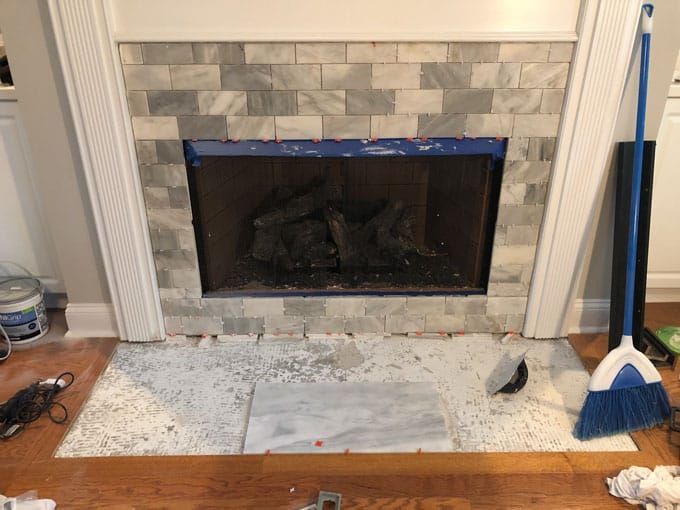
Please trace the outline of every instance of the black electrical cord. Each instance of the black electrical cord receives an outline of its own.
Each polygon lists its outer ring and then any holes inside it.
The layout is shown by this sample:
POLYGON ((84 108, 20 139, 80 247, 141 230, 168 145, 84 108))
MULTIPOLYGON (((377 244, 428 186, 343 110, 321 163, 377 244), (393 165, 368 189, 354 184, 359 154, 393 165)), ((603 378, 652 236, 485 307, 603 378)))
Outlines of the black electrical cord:
POLYGON ((53 423, 64 423, 68 417, 67 408, 61 403, 54 400, 55 396, 64 389, 69 387, 73 383, 75 376, 70 372, 64 372, 55 379, 37 382, 19 391, 7 401, 0 404, 0 439, 8 439, 22 431, 27 424, 37 420, 46 412, 53 423))

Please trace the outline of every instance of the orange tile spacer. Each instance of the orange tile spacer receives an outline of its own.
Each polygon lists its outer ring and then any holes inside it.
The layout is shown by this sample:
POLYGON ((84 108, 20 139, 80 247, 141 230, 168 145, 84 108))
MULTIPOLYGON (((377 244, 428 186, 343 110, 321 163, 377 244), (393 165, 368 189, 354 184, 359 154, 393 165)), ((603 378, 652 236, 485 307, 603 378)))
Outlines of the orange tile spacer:
POLYGON ((316 144, 319 143, 320 143, 320 139, 316 138, 312 139, 312 142, 316 144))
POLYGON ((446 335, 445 331, 440 331, 438 332, 440 336, 444 336, 446 335))
POLYGON ((288 336, 291 337, 295 334, 292 332, 288 332, 288 336))
POLYGON ((192 142, 196 142, 199 140, 196 138, 192 138, 191 140, 192 142))
POLYGON ((426 137, 422 137, 419 139, 423 142, 424 142, 428 141, 428 138, 426 137))
POLYGON ((419 455, 423 454, 422 453, 422 448, 418 448, 417 453, 419 455))
POLYGON ((455 139, 460 141, 461 140, 465 139, 464 138, 463 136, 456 136, 455 139))
POLYGON ((230 141, 233 143, 237 143, 241 140, 237 138, 235 138, 230 141))
POLYGON ((501 137, 496 137, 497 142, 498 141, 502 141, 504 139, 501 137))
POLYGON ((374 137, 370 138, 370 141, 374 143, 375 143, 379 140, 377 139, 379 138, 374 137))
POLYGON ((204 339, 208 338, 210 336, 206 333, 205 333, 201 335, 201 338, 204 339))
POLYGON ((423 335, 423 331, 416 331, 416 335, 421 336, 423 335))
POLYGON ((276 140, 275 138, 275 143, 279 144, 283 142, 283 140, 279 138, 277 138, 276 140))
POLYGON ((331 336, 332 333, 330 331, 326 331, 326 335, 329 336, 331 336))
POLYGON ((455 332, 459 335, 464 335, 464 331, 461 330, 462 331, 455 332))
POLYGON ((348 448, 344 450, 346 451, 344 452, 347 457, 350 453, 350 449, 348 448))
POLYGON ((476 140, 478 138, 476 137, 469 137, 473 140, 476 140))
POLYGON ((415 141, 414 140, 414 138, 412 137, 408 137, 407 136, 406 141, 411 142, 415 141))
POLYGON ((167 336, 174 337, 176 336, 176 333, 167 333, 167 336))
POLYGON ((263 143, 268 143, 270 140, 266 138, 264 138, 260 141, 263 143))
POLYGON ((275 336, 279 336, 279 334, 280 334, 278 330, 274 332, 273 335, 275 336))
POLYGON ((337 143, 338 143, 342 142, 342 138, 335 138, 334 142, 335 141, 337 143))
POLYGON ((321 447, 323 446, 323 442, 322 440, 318 440, 315 442, 315 446, 317 447, 321 447))
POLYGON ((267 449, 265 453, 266 456, 270 456, 271 454, 271 450, 269 449, 267 449))
POLYGON ((220 139, 220 142, 223 143, 227 143, 228 141, 228 139, 224 138, 220 139))

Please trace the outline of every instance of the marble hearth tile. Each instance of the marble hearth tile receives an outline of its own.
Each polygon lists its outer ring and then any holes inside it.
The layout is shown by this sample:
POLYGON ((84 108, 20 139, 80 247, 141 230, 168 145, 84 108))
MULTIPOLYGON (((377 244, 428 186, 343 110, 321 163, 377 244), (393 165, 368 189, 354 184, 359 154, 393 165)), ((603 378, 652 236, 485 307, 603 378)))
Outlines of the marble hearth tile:
POLYGON ((562 107, 565 91, 562 89, 543 89, 543 95, 540 108, 540 113, 561 113, 562 107))
POLYGON ((195 63, 213 64, 245 64, 243 44, 239 43, 193 43, 193 51, 195 63))
MULTIPOLYGON (((514 246, 495 246, 492 257, 493 261, 492 264, 497 265, 528 265, 532 263, 536 246, 528 246, 516 245, 514 246)), ((487 304, 487 315, 493 315, 488 308, 488 301, 487 304)))
POLYGON ((189 64, 193 63, 193 55, 191 43, 143 43, 141 47, 143 58, 145 64, 189 64))
POLYGON ((147 91, 149 112, 152 115, 194 115, 198 114, 198 105, 195 91, 151 91, 147 91))
POLYGON ((355 139, 368 138, 370 135, 370 116, 366 115, 347 115, 345 116, 323 116, 323 138, 330 138, 355 139))
POLYGON ((176 116, 150 116, 146 117, 131 117, 134 135, 136 140, 175 139, 179 138, 179 135, 176 116))
POLYGON ((527 160, 548 161, 552 160, 554 152, 556 138, 530 138, 528 146, 527 160))
POLYGON ((272 79, 269 65, 220 65, 221 88, 224 90, 270 90, 272 87, 272 79))
POLYGON ((244 139, 255 139, 259 140, 265 138, 270 139, 275 138, 275 125, 273 116, 227 116, 227 132, 229 138, 244 139))
POLYGON ((347 104, 347 114, 390 114, 394 113, 394 108, 395 94, 393 90, 348 90, 346 94, 347 104))
POLYGON ((275 117, 276 138, 291 140, 294 139, 307 139, 322 138, 323 132, 321 116, 309 116, 279 116, 275 117))
POLYGON ((491 137, 498 136, 505 137, 513 135, 513 115, 509 114, 468 114, 466 120, 466 131, 468 136, 487 137, 491 137))
POLYGON ((498 58, 498 62, 547 62, 550 47, 550 43, 520 43, 510 42, 508 43, 501 43, 498 58))
POLYGON ((541 89, 496 89, 493 94, 492 113, 538 113, 540 108, 542 93, 541 89))
POLYGON ((186 168, 182 165, 168 165, 155 164, 151 165, 140 165, 140 178, 143 185, 148 186, 164 187, 175 186, 186 186, 186 168))
POLYGON ((568 42, 566 43, 551 43, 550 52, 548 62, 570 62, 572 59, 573 47, 573 43, 568 42))
POLYGON ((395 114, 422 113, 442 113, 443 90, 438 90, 399 90, 395 91, 395 114))
MULTIPOLYGON (((489 296, 502 297, 508 297, 527 296, 529 288, 528 284, 522 283, 493 283, 488 285, 487 293, 489 296)), ((508 327, 508 322, 506 322, 506 331, 519 331, 522 327, 508 327)), ((514 315, 508 315, 508 319, 511 317, 515 318, 524 316, 524 314, 516 314, 514 315)), ((526 242, 521 244, 527 244, 526 242)))
POLYGON ((366 298, 355 298, 333 297, 326 298, 326 315, 331 316, 357 317, 366 315, 366 298))
POLYGON ((421 64, 372 64, 371 88, 375 89, 419 89, 421 80, 421 64))
POLYGON ((518 314, 522 314, 526 311, 527 297, 513 297, 503 296, 501 297, 489 297, 487 305, 487 313, 491 315, 518 314))
POLYGON ((504 170, 504 182, 508 183, 517 182, 524 182, 528 183, 539 182, 547 182, 551 165, 551 161, 510 161, 506 163, 504 170))
POLYGON ((506 240, 508 245, 535 245, 538 239, 539 229, 538 225, 509 225, 507 228, 507 233, 506 240))
POLYGON ((491 89, 453 89, 444 91, 443 108, 443 113, 490 113, 494 91, 491 89))
POLYGON ((295 64, 295 45, 292 43, 246 43, 244 46, 246 64, 295 64))
POLYGON ((522 63, 480 63, 478 64, 472 64, 470 84, 470 88, 516 88, 519 84, 522 63))
POLYGON ((345 43, 296 43, 296 61, 298 64, 313 63, 342 63, 346 62, 345 43))
POLYGON ((494 333, 502 333, 506 332, 505 325, 507 321, 507 316, 473 315, 467 315, 465 318, 465 326, 464 330, 471 331, 488 331, 494 333))
POLYGON ((441 314, 444 314, 445 306, 445 296, 422 296, 418 297, 414 296, 409 296, 407 299, 407 310, 409 315, 441 314))
POLYGON ((247 97, 245 91, 197 91, 198 107, 201 115, 245 115, 249 113, 247 107, 247 97))
POLYGON ((520 84, 520 88, 564 88, 566 85, 569 67, 569 63, 527 63, 522 65, 520 84))
POLYGON ((156 148, 156 143, 150 139, 146 141, 136 141, 135 144, 138 163, 142 165, 159 163, 156 148))
POLYGON ((486 313, 486 296, 468 296, 464 297, 456 296, 446 296, 446 314, 461 316, 470 315, 482 315, 486 313))
POLYGON ((384 333, 385 329, 385 317, 381 316, 365 316, 361 317, 345 317, 345 330, 347 333, 358 334, 375 334, 379 335, 384 333))
POLYGON ((385 315, 402 315, 406 313, 406 309, 407 297, 382 297, 377 299, 369 297, 366 300, 366 315, 380 316, 385 315))
MULTIPOLYGON (((497 223, 500 225, 535 225, 540 224, 543 213, 543 205, 501 205, 498 212, 497 223)), ((507 262, 511 264, 516 262, 507 262)))
POLYGON ((422 74, 420 86, 424 89, 447 88, 453 89, 466 88, 470 86, 471 64, 467 63, 422 63, 422 74))
POLYGON ((448 62, 472 62, 476 63, 489 62, 497 62, 498 58, 499 47, 499 43, 486 43, 488 42, 478 43, 471 42, 467 43, 450 43, 448 53, 448 62))
POLYGON ((177 118, 180 138, 185 139, 222 139, 227 137, 225 117, 220 115, 211 116, 204 115, 198 116, 182 116, 177 118))
POLYGON ((123 43, 119 45, 119 51, 122 64, 143 64, 143 59, 141 49, 141 45, 138 43, 123 43))
POLYGON ((147 209, 147 216, 150 229, 170 230, 193 229, 191 213, 188 209, 147 209))
POLYGON ((347 63, 383 63, 396 62, 397 47, 396 43, 384 42, 386 43, 347 43, 347 63))
POLYGON ((490 271, 489 282, 492 283, 516 283, 521 282, 524 271, 524 266, 520 265, 509 265, 502 267, 492 267, 490 271))
POLYGON ((170 207, 170 201, 167 187, 150 187, 146 186, 143 191, 146 208, 161 209, 170 207))
POLYGON ((180 249, 185 249, 196 250, 196 241, 193 227, 189 229, 186 228, 176 231, 176 233, 180 249))
POLYGON ((333 334, 344 334, 345 330, 343 317, 307 317, 305 320, 305 335, 314 334, 319 334, 324 335, 328 333, 333 334))
POLYGON ((213 316, 236 317, 243 317, 243 302, 242 298, 209 298, 207 299, 201 299, 200 303, 204 313, 213 316))
POLYGON ((399 138, 416 136, 418 129, 418 115, 391 115, 383 116, 374 114, 371 118, 371 136, 379 138, 399 138))
POLYGON ((170 65, 170 72, 172 83, 173 90, 220 90, 220 70, 219 66, 210 64, 197 64, 193 65, 170 65))
POLYGON ((312 316, 323 316, 326 314, 325 309, 325 298, 291 297, 289 298, 284 298, 284 314, 287 315, 312 316))
POLYGON ((371 64, 324 64, 321 66, 322 72, 322 89, 369 89, 371 86, 371 64))
POLYGON ((440 333, 438 332, 453 333, 464 330, 465 324, 465 316, 461 316, 438 314, 427 314, 425 317, 425 327, 424 331, 430 333, 440 333))
POLYGON ((155 260, 158 267, 169 269, 191 269, 196 267, 197 263, 196 253, 189 250, 165 250, 155 254, 155 260))
POLYGON ((356 382, 288 383, 263 383, 257 382, 245 442, 244 453, 261 453, 268 450, 279 453, 340 453, 348 449, 353 452, 382 452, 451 451, 452 447, 447 429, 439 394, 434 383, 418 383, 398 382, 392 383, 356 382))
POLYGON ((163 164, 179 164, 183 165, 185 161, 181 140, 156 140, 155 145, 157 155, 158 163, 163 164))
POLYGON ((272 88, 276 90, 313 90, 321 88, 321 66, 318 64, 297 64, 295 65, 272 65, 271 70, 272 88))
POLYGON ((255 335, 262 334, 264 330, 264 318, 260 317, 238 317, 234 318, 228 317, 223 317, 223 331, 225 334, 248 335, 255 335))
POLYGON ((506 151, 506 161, 526 160, 528 151, 529 142, 529 138, 512 137, 508 139, 508 143, 506 151))
POLYGON ((535 137, 556 137, 560 119, 560 114, 519 114, 515 116, 513 132, 514 136, 535 137))
POLYGON ((465 130, 465 114, 423 114, 418 116, 418 131, 417 136, 422 137, 453 137, 462 135, 465 130))
POLYGON ((299 91, 297 94, 298 115, 321 115, 325 114, 334 115, 340 115, 345 113, 345 90, 317 90, 313 91, 299 91))
MULTIPOLYGON (((508 315, 506 320, 506 324, 504 330, 505 331, 522 331, 525 317, 524 313, 520 315, 508 315)), ((527 291, 525 291, 525 295, 528 291, 528 285, 527 287, 527 291)))
POLYGON ((397 61, 406 63, 411 62, 447 62, 448 47, 448 43, 405 43, 398 43, 397 52, 397 61))
POLYGON ((547 191, 547 183, 536 183, 532 184, 526 184, 526 194, 524 200, 524 204, 544 204, 547 191))
POLYGON ((519 205, 524 203, 527 187, 527 183, 504 183, 501 187, 501 191, 499 200, 499 204, 508 205, 519 205))
POLYGON ((265 116, 272 115, 297 115, 296 91, 247 91, 247 106, 249 115, 261 115, 265 116))
POLYGON ((128 108, 130 116, 142 116, 149 115, 149 110, 146 91, 129 91, 126 93, 127 97, 128 108))
POLYGON ((181 186, 183 187, 173 187, 168 190, 169 195, 170 207, 173 208, 190 208, 190 200, 188 190, 188 188, 181 186))
POLYGON ((170 74, 168 65, 122 65, 125 83, 127 90, 167 90, 171 89, 171 85, 170 74))
POLYGON ((183 333, 186 335, 200 335, 205 334, 214 335, 221 334, 223 330, 222 320, 218 318, 196 317, 181 317, 183 333))
POLYGON ((196 268, 191 268, 193 269, 170 270, 173 286, 183 288, 196 288, 201 286, 200 275, 196 268))
POLYGON ((388 315, 386 318, 386 323, 385 327, 387 331, 394 334, 423 332, 425 327, 425 319, 424 315, 417 316, 415 315, 388 315))
POLYGON ((200 316, 200 303, 198 299, 161 299, 161 307, 164 312, 165 313, 171 316, 200 316))
POLYGON ((243 298, 244 314, 247 317, 284 316, 284 306, 283 298, 243 298))
POLYGON ((264 333, 284 337, 298 337, 304 334, 304 318, 301 316, 265 316, 264 321, 264 333))

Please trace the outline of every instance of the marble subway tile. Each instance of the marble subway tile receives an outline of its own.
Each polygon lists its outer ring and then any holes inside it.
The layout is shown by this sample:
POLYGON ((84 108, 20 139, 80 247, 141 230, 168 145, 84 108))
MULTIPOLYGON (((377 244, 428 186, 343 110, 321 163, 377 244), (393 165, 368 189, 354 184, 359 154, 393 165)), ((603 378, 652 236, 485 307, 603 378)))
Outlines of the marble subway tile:
POLYGON ((530 138, 529 140, 527 156, 526 160, 541 161, 549 161, 553 159, 556 139, 554 138, 530 138))
POLYGON ((564 43, 551 43, 550 51, 548 61, 551 62, 571 62, 572 58, 574 44, 570 42, 564 43))
POLYGON ((526 297, 504 297, 489 297, 487 304, 487 313, 491 315, 518 314, 524 314, 526 309, 527 299, 526 297))
POLYGON ((141 45, 138 43, 120 43, 119 46, 119 52, 122 65, 123 64, 143 64, 143 59, 141 49, 141 45))
POLYGON ((501 191, 499 201, 499 205, 517 205, 524 204, 525 196, 527 188, 527 183, 505 183, 501 185, 501 191))
POLYGON ((491 89, 453 89, 444 91, 443 108, 443 113, 490 113, 494 91, 491 89))
POLYGON ((345 319, 342 317, 305 317, 305 335, 314 334, 341 334, 345 332, 345 324, 344 326, 345 319))
POLYGON ((276 138, 291 140, 292 139, 307 139, 322 138, 322 116, 279 116, 275 117, 276 138))
POLYGON ((186 168, 182 165, 154 164, 156 165, 146 165, 140 166, 140 178, 143 185, 155 187, 160 186, 186 186, 186 168))
POLYGON ((476 315, 469 315, 465 317, 465 326, 464 330, 470 332, 505 333, 505 324, 507 320, 505 315, 498 316, 476 315))
POLYGON ((550 173, 551 161, 546 161, 533 160, 529 161, 506 161, 504 171, 503 179, 505 183, 512 183, 517 182, 528 183, 547 182, 550 173))
POLYGON ((465 315, 460 316, 440 314, 427 314, 425 317, 425 325, 424 332, 437 333, 441 332, 448 333, 453 333, 464 330, 465 324, 465 315))
POLYGON ((421 64, 372 64, 371 88, 376 89, 419 89, 421 80, 421 64))
POLYGON ((249 113, 247 106, 247 99, 245 91, 223 91, 197 91, 198 107, 201 115, 245 115, 249 113))
POLYGON ((356 317, 347 317, 345 320, 345 332, 351 334, 383 334, 385 330, 385 317, 369 316, 358 316, 356 317))
POLYGON ((424 89, 447 88, 455 89, 460 88, 466 88, 470 86, 471 64, 467 63, 422 63, 422 74, 420 86, 424 89))
POLYGON ((155 149, 157 156, 157 162, 161 164, 178 164, 183 165, 185 161, 183 149, 181 141, 177 140, 157 140, 155 143, 155 149))
POLYGON ((295 43, 245 43, 244 47, 246 64, 295 64, 295 43))
POLYGON ((228 317, 223 317, 223 332, 226 334, 249 335, 257 335, 263 333, 264 329, 264 317, 238 317, 234 318, 228 317))
MULTIPOLYGON (((536 225, 540 224, 543 214, 543 205, 500 205, 497 218, 497 224, 502 225, 536 225)), ((522 262, 504 262, 507 263, 524 263, 522 262)), ((501 263, 497 259, 494 263, 501 263)))
POLYGON ((317 64, 299 64, 295 65, 271 65, 272 88, 276 90, 312 90, 321 88, 321 66, 317 64))
POLYGON ((296 62, 299 64, 314 63, 342 63, 346 62, 345 43, 298 43, 295 45, 296 55, 296 62))
POLYGON ((322 78, 322 89, 369 89, 371 86, 371 64, 324 64, 321 66, 322 78))
POLYGON ((366 298, 358 298, 330 297, 326 299, 326 316, 335 316, 354 317, 366 315, 366 298))
POLYGON ((183 333, 186 335, 194 335, 196 336, 204 334, 213 335, 221 334, 223 331, 223 324, 221 318, 199 317, 181 317, 183 333))
POLYGON ((170 74, 168 65, 123 65, 123 73, 126 87, 128 91, 135 90, 167 90, 171 89, 171 85, 170 74))
POLYGON ((544 204, 547 191, 547 183, 531 183, 526 185, 526 193, 523 203, 527 205, 532 204, 544 204))
MULTIPOLYGON (((529 288, 527 284, 523 283, 494 283, 488 285, 487 295, 495 297, 503 296, 510 297, 516 297, 527 296, 529 288)), ((506 331, 518 331, 518 328, 508 328, 506 324, 506 331)), ((519 315, 513 315, 514 318, 519 315)))
POLYGON ((507 146, 505 159, 508 161, 520 161, 528 159, 527 157, 528 151, 529 142, 529 138, 512 137, 508 139, 508 144, 507 146))
POLYGON ((448 62, 472 62, 476 63, 489 62, 498 62, 499 43, 491 43, 485 42, 479 43, 470 42, 466 43, 449 43, 448 62))
POLYGON ((249 317, 280 316, 284 316, 284 305, 283 298, 261 298, 243 298, 244 316, 249 317))
POLYGON ((418 116, 418 129, 417 136, 422 137, 451 137, 460 136, 464 133, 466 120, 464 114, 422 114, 418 116))
POLYGON ((247 91, 247 106, 249 115, 297 115, 296 91, 247 91))
POLYGON ((405 43, 398 43, 397 52, 397 61, 406 63, 411 62, 447 62, 448 47, 448 43, 405 43))
POLYGON ((522 63, 480 63, 478 64, 472 64, 471 71, 470 88, 516 88, 519 84, 522 63))
POLYGON ((152 115, 194 115, 198 114, 198 105, 195 91, 152 91, 147 91, 149 112, 152 115))
POLYGON ((518 265, 507 265, 502 267, 496 266, 492 266, 490 270, 489 283, 517 283, 522 281, 522 277, 526 266, 518 265))
POLYGON ((180 247, 177 240, 176 231, 168 230, 149 230, 152 247, 154 251, 164 250, 179 249, 180 247))
POLYGON ((200 300, 200 305, 209 316, 218 317, 243 317, 243 302, 242 298, 205 298, 200 300))
POLYGON ((565 92, 563 89, 544 89, 540 107, 540 113, 560 113, 562 110, 563 101, 565 92))
POLYGON ((171 208, 190 208, 190 200, 188 190, 186 187, 173 187, 168 190, 170 205, 171 208))
POLYGON ((304 318, 300 316, 264 316, 264 330, 265 334, 280 335, 284 337, 295 335, 304 335, 305 329, 304 318))
POLYGON ((200 316, 199 306, 200 308, 200 300, 196 299, 161 299, 161 306, 164 313, 174 316, 200 316))
POLYGON ((438 90, 399 90, 395 91, 395 114, 422 113, 442 113, 443 90, 438 90))
POLYGON ((569 63, 524 63, 522 67, 520 83, 520 88, 564 88, 566 85, 569 67, 569 63))
POLYGON ((149 115, 149 110, 146 91, 128 91, 126 94, 127 98, 128 108, 130 116, 144 116, 149 115))
POLYGON ((192 269, 196 267, 197 261, 195 252, 187 250, 165 250, 156 253, 154 257, 158 268, 159 267, 170 269, 192 269))
POLYGON ((141 48, 143 59, 145 64, 189 64, 193 63, 193 55, 191 43, 142 43, 141 48))
POLYGON ((537 137, 556 137, 560 119, 560 114, 519 114, 515 116, 513 132, 514 136, 537 137))
POLYGON ((146 209, 157 209, 170 208, 170 201, 167 187, 145 187, 143 191, 145 202, 146 209))
POLYGON ((385 63, 396 62, 397 48, 397 44, 388 42, 382 43, 347 43, 347 63, 385 63))
POLYGON ((468 114, 466 120, 466 131, 468 136, 478 137, 509 136, 513 135, 513 115, 507 114, 468 114))
POLYGON ((538 113, 540 107, 542 95, 542 91, 537 89, 496 89, 493 94, 492 113, 538 113))
POLYGON ((270 90, 272 87, 272 77, 269 65, 239 65, 220 65, 219 70, 220 70, 221 88, 224 90, 270 90))
POLYGON ((395 94, 393 90, 348 90, 346 95, 347 105, 347 114, 393 114, 394 110, 395 94))
POLYGON ((366 315, 372 316, 393 315, 402 315, 406 314, 406 309, 407 297, 379 297, 381 298, 368 297, 366 300, 366 315))
POLYGON ((425 316, 405 315, 387 315, 385 322, 385 328, 387 332, 396 334, 405 333, 410 333, 423 332, 425 328, 425 316))
POLYGON ((181 116, 177 118, 180 138, 185 139, 223 139, 227 137, 225 117, 216 115, 212 116, 204 115, 199 116, 181 116))
POLYGON ((357 139, 368 138, 370 135, 370 115, 344 115, 342 116, 323 116, 323 138, 357 139))
POLYGON ((385 116, 375 115, 371 117, 371 136, 381 138, 396 138, 417 136, 418 128, 418 115, 389 115, 385 116))
POLYGON ((345 90, 317 90, 313 91, 298 91, 297 95, 298 115, 321 115, 325 114, 332 115, 340 115, 345 113, 345 90))
POLYGON ((220 83, 220 73, 218 65, 202 64, 197 64, 193 65, 170 65, 170 72, 172 83, 173 90, 218 90, 221 88, 220 83))
POLYGON ((196 250, 196 241, 193 227, 191 228, 186 228, 178 230, 177 229, 176 233, 180 249, 189 249, 196 250))
MULTIPOLYGON (((201 284, 199 271, 195 268, 191 269, 178 269, 169 271, 174 287, 185 288, 200 288, 201 284)), ((202 310, 202 314, 205 314, 205 310, 202 310)))
POLYGON ((295 315, 308 317, 311 316, 325 316, 325 298, 292 297, 288 298, 284 298, 283 306, 284 306, 284 315, 295 315))
POLYGON ((194 62, 205 64, 245 64, 243 44, 239 43, 193 43, 194 62))
POLYGON ((486 306, 487 300, 486 296, 467 296, 463 297, 459 296, 446 296, 446 302, 445 313, 448 315, 462 316, 471 315, 482 315, 486 313, 486 306))
POLYGON ((445 296, 409 296, 407 299, 407 311, 409 315, 441 314, 444 314, 445 306, 445 296))
POLYGON ((539 233, 539 225, 508 225, 507 232, 506 241, 508 245, 536 245, 539 233))
POLYGON ((176 117, 172 116, 149 116, 147 117, 132 117, 132 123, 135 139, 140 140, 171 139, 175 139, 179 138, 179 134, 176 117))
POLYGON ((157 153, 156 148, 156 143, 151 140, 145 140, 143 141, 136 141, 135 143, 137 158, 139 163, 143 165, 150 164, 154 164, 159 162, 157 153))
POLYGON ((265 138, 270 139, 275 138, 275 125, 273 116, 227 116, 227 129, 228 137, 234 139, 253 139, 260 140, 265 138))
POLYGON ((537 43, 531 42, 527 43, 521 42, 509 42, 505 43, 501 43, 498 58, 498 62, 547 62, 550 49, 550 43, 537 43))

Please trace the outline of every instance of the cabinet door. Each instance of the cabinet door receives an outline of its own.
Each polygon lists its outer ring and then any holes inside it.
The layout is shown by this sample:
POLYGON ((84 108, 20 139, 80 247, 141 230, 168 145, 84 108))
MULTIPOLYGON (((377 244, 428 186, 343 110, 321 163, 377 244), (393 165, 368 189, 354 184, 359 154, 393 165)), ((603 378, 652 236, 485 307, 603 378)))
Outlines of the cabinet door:
POLYGON ((648 300, 678 300, 680 296, 680 97, 668 97, 657 140, 652 201, 648 271, 648 300), (659 293, 653 289, 667 289, 659 293))
POLYGON ((42 221, 41 207, 33 184, 31 162, 20 120, 16 101, 0 101, 0 261, 10 261, 19 263, 34 274, 39 276, 49 293, 64 293, 64 288, 55 260, 54 251, 51 241, 42 221))

